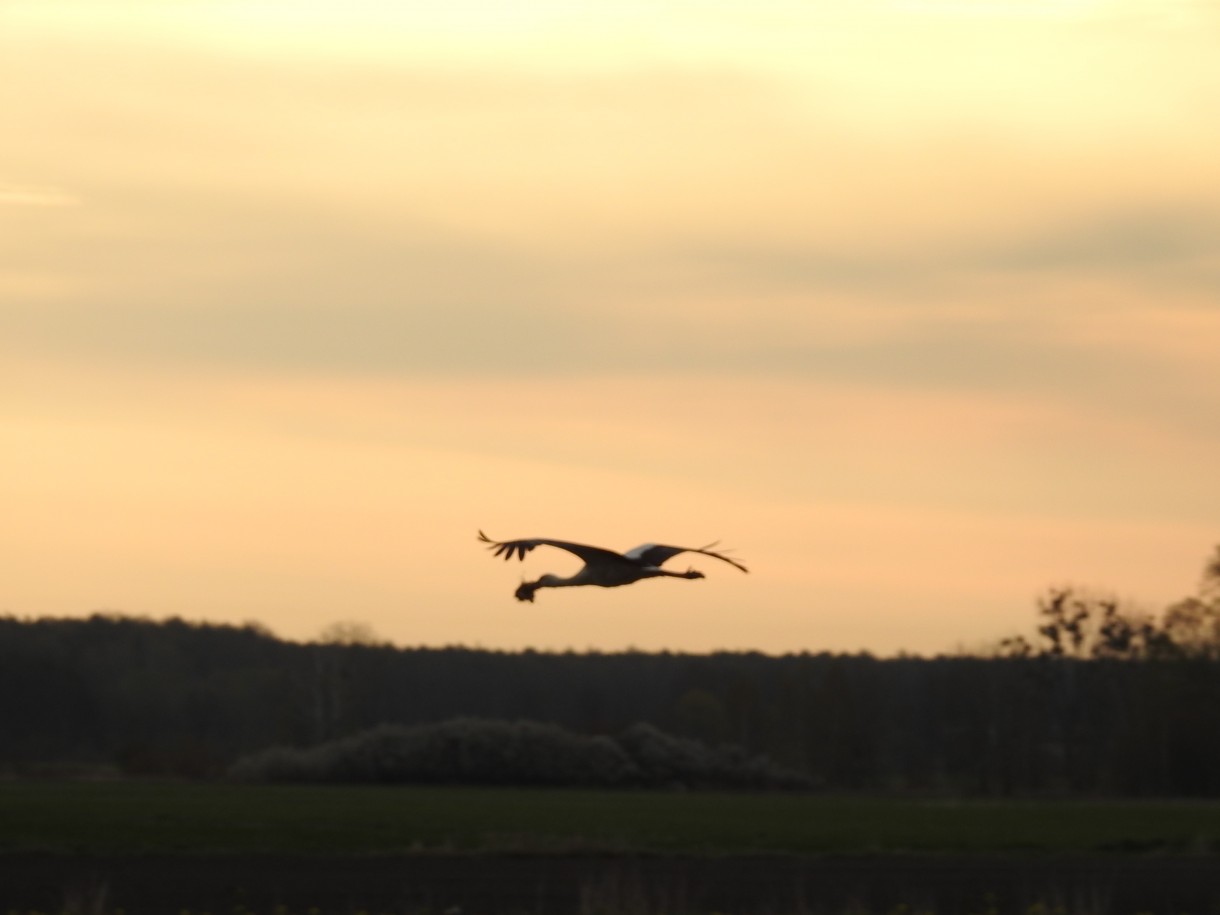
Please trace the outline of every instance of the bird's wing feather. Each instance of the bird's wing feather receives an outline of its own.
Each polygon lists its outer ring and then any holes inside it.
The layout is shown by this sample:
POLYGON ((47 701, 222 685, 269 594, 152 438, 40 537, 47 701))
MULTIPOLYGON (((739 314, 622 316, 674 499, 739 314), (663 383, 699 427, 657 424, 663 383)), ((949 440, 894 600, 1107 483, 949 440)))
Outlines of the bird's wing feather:
POLYGON ((685 552, 691 552, 698 553, 718 559, 730 564, 744 572, 749 571, 743 564, 721 553, 712 551, 710 547, 717 546, 713 543, 701 548, 689 548, 652 544, 644 544, 630 550, 623 554, 627 558, 641 563, 648 566, 658 567, 671 558, 685 552))
POLYGON ((479 530, 479 540, 488 544, 495 556, 504 556, 506 561, 516 556, 523 560, 526 554, 538 546, 545 545, 556 547, 572 553, 588 563, 600 560, 623 560, 622 555, 610 550, 566 541, 538 538, 507 541, 495 541, 479 530))

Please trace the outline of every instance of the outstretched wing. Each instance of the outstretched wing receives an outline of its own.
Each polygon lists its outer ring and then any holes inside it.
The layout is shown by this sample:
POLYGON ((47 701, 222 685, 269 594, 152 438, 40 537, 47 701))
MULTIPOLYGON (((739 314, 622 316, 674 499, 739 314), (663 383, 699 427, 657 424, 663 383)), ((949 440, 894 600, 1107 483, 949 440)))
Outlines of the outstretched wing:
POLYGON ((671 558, 685 552, 691 552, 698 553, 718 559, 730 564, 744 572, 748 572, 747 568, 739 562, 727 556, 710 549, 718 544, 714 542, 702 548, 688 548, 651 544, 644 544, 628 551, 623 555, 627 558, 647 566, 658 567, 671 558))
POLYGON ((608 560, 622 562, 623 556, 611 550, 564 541, 538 538, 507 541, 496 541, 488 537, 480 529, 478 539, 487 544, 496 556, 503 556, 506 561, 516 556, 523 560, 526 554, 538 546, 545 545, 556 547, 572 553, 588 563, 608 560))

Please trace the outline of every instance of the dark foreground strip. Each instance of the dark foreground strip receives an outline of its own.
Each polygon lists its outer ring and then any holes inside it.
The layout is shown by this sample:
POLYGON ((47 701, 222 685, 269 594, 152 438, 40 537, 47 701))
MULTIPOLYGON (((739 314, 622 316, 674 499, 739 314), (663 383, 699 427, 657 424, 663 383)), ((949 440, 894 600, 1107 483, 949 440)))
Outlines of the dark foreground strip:
POLYGON ((0 912, 162 914, 166 913, 288 915, 368 913, 442 913, 459 909, 467 915, 571 915, 578 912, 764 915, 791 913, 892 912, 897 906, 944 915, 983 913, 1026 915, 1038 905, 1091 915, 1213 915, 1220 912, 1220 856, 888 856, 865 857, 733 856, 483 855, 425 854, 352 857, 220 854, 109 856, 18 853, 0 856, 0 912))

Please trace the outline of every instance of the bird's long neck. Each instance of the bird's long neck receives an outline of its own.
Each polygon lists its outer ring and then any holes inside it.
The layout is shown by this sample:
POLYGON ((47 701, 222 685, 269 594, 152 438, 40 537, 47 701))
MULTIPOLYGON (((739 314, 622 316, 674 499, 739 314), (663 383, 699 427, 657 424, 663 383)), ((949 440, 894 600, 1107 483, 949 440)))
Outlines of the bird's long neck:
POLYGON ((561 587, 578 585, 584 583, 580 578, 579 572, 577 575, 567 579, 551 574, 545 574, 535 581, 531 582, 523 580, 515 593, 517 600, 533 602, 535 593, 539 588, 548 587, 561 587))
POLYGON ((584 569, 574 575, 566 578, 552 574, 544 574, 532 585, 536 588, 578 586, 586 583, 583 575, 584 569))

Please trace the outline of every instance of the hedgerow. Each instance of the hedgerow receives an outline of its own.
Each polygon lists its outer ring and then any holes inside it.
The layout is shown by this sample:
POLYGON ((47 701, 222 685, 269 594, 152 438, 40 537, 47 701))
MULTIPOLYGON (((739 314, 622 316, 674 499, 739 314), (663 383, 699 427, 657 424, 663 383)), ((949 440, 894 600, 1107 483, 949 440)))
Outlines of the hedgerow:
POLYGON ((581 735, 551 724, 525 720, 511 721, 462 718, 411 727, 385 725, 309 748, 278 746, 238 759, 229 769, 231 779, 253 782, 466 784, 538 786, 639 787, 799 788, 810 786, 805 776, 775 766, 764 757, 750 756, 738 747, 711 748, 699 742, 669 735, 648 724, 637 723, 614 737, 581 735))

